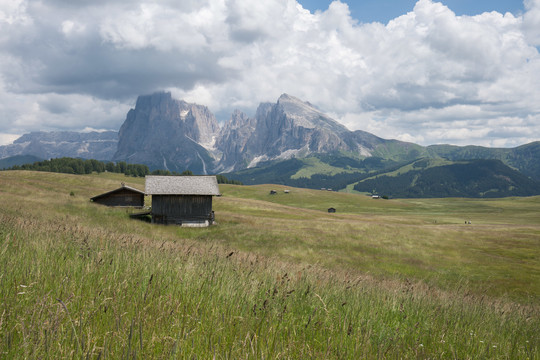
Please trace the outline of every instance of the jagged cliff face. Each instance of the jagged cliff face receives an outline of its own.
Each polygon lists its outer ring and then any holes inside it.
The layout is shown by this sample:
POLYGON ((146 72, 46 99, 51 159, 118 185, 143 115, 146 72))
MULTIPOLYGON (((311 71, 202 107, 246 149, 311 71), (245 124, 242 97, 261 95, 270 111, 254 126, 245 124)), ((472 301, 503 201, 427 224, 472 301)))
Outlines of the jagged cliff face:
POLYGON ((266 105, 260 113, 257 123, 256 136, 252 138, 250 145, 260 156, 277 157, 288 151, 295 151, 308 153, 338 150, 348 148, 342 139, 345 133, 349 132, 346 128, 319 111, 310 104, 288 95, 284 93, 268 111, 266 105))
POLYGON ((225 172, 230 171, 236 168, 244 168, 247 166, 246 159, 253 155, 250 155, 246 146, 249 140, 254 133, 256 128, 256 120, 251 118, 241 111, 235 110, 230 119, 221 130, 216 143, 216 148, 222 155, 218 166, 215 170, 225 172))
POLYGON ((118 142, 118 133, 114 131, 80 133, 64 131, 66 132, 33 132, 22 136, 9 145, 0 146, 0 158, 5 158, 17 155, 32 155, 44 159, 63 157, 68 157, 103 160, 110 160, 116 151, 118 142))
POLYGON ((116 139, 116 132, 113 140, 87 139, 88 135, 78 133, 64 134, 60 145, 60 139, 51 140, 55 133, 41 133, 35 136, 25 135, 10 147, 0 147, 0 157, 22 154, 30 154, 45 158, 65 156, 92 158, 148 165, 152 169, 166 169, 179 172, 188 169, 198 174, 202 174, 233 171, 255 166, 261 162, 296 157, 303 157, 313 153, 324 153, 341 151, 368 157, 376 151, 386 153, 394 150, 382 148, 388 141, 364 132, 352 132, 311 105, 284 93, 276 103, 260 103, 254 118, 236 110, 221 130, 214 116, 207 107, 173 99, 170 93, 157 93, 138 97, 135 108, 129 111, 116 139))
POLYGON ((337 151, 359 152, 359 145, 355 142, 353 133, 308 103, 286 94, 282 95, 275 104, 263 102, 258 108, 254 119, 239 111, 235 111, 228 122, 220 129, 213 114, 206 107, 172 99, 170 92, 138 97, 135 108, 129 111, 126 120, 120 129, 118 149, 113 159, 146 164, 152 168, 161 168, 177 171, 188 169, 198 173, 222 172, 236 170, 254 166, 262 161, 300 157, 313 153, 337 151))
POLYGON ((315 153, 338 151, 361 152, 365 155, 370 151, 356 142, 353 133, 343 126, 321 112, 308 102, 304 102, 284 93, 275 104, 263 103, 259 106, 254 119, 249 119, 244 115, 239 119, 239 114, 233 115, 231 122, 237 124, 230 130, 227 125, 222 131, 218 147, 223 153, 222 168, 236 170, 257 165, 259 162, 277 159, 288 159, 295 156, 300 157, 315 153), (238 127, 244 128, 245 134, 241 134, 242 141, 236 140, 233 144, 229 144, 229 138, 234 139, 238 138, 238 127))
POLYGON ((151 95, 138 97, 135 108, 128 112, 126 119, 119 132, 119 138, 118 149, 112 160, 146 164, 152 168, 159 168, 174 171, 181 171, 188 169, 198 173, 207 173, 214 169, 214 160, 209 152, 219 131, 219 126, 214 116, 207 107, 172 99, 171 93, 158 93, 151 95))

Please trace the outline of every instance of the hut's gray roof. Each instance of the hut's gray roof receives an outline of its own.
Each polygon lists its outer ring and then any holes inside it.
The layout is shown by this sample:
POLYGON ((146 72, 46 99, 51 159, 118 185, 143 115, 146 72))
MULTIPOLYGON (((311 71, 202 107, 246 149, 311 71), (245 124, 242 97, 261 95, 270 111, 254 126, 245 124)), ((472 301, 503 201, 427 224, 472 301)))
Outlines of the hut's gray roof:
POLYGON ((109 195, 123 190, 127 190, 131 192, 140 194, 144 195, 145 194, 144 192, 140 190, 123 184, 122 187, 116 189, 93 197, 92 196, 91 200, 96 200, 102 197, 108 196, 109 195))
POLYGON ((145 187, 145 192, 149 195, 220 195, 220 194, 216 176, 146 176, 145 187))

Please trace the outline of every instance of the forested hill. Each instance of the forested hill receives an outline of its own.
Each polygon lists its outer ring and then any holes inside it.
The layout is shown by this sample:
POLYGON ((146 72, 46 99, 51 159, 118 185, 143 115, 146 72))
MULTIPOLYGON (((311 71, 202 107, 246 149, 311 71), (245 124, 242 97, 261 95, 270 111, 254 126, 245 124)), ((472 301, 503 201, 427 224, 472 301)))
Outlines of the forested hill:
MULTIPOLYGON (((131 164, 121 161, 116 163, 110 162, 104 162, 92 159, 82 159, 65 157, 47 160, 37 161, 30 163, 19 165, 15 165, 4 170, 26 170, 50 172, 82 175, 83 174, 100 173, 104 172, 119 173, 134 177, 145 177, 146 175, 185 176, 189 176, 194 174, 189 169, 181 173, 175 172, 171 172, 167 170, 155 170, 150 172, 148 166, 140 164, 131 164)), ((230 180, 223 175, 216 175, 217 181, 221 184, 230 184, 243 185, 240 181, 234 180, 230 180)))
POLYGON ((515 196, 528 196, 540 194, 540 183, 505 165, 499 160, 473 160, 433 166, 432 160, 424 159, 415 162, 408 167, 404 167, 392 173, 369 178, 360 181, 354 186, 354 190, 364 192, 374 192, 391 197, 404 198, 455 197, 471 197, 475 198, 482 197, 489 198, 515 196))
POLYGON ((483 159, 500 160, 507 165, 518 170, 522 173, 536 180, 540 181, 540 141, 536 141, 514 148, 491 148, 476 146, 431 145, 427 147, 428 154, 432 157, 440 157, 448 160, 455 161, 483 159))
POLYGON ((145 165, 135 164, 128 164, 125 162, 119 162, 115 163, 111 162, 104 162, 92 159, 82 159, 76 158, 65 157, 61 158, 54 158, 49 160, 35 161, 20 165, 15 165, 7 169, 10 170, 27 170, 74 174, 90 174, 94 172, 101 173, 105 171, 115 173, 122 173, 129 176, 140 177, 150 174, 149 168, 145 165))

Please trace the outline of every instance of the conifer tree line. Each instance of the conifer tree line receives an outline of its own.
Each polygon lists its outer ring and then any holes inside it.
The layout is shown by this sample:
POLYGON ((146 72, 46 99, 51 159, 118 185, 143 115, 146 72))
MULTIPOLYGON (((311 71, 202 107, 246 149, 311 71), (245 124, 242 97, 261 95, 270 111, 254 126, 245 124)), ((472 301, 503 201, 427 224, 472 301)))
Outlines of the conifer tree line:
MULTIPOLYGON (((92 159, 82 159, 64 157, 47 160, 39 161, 30 164, 16 165, 5 170, 27 170, 51 172, 71 174, 90 174, 94 172, 99 174, 104 172, 119 173, 134 177, 144 177, 148 175, 183 176, 189 176, 194 175, 192 171, 186 170, 180 173, 175 171, 161 170, 161 169, 150 171, 147 165, 137 164, 129 164, 123 161, 117 162, 104 162, 92 159)), ((216 175, 219 184, 232 184, 241 185, 241 181, 231 180, 222 175, 216 175)))

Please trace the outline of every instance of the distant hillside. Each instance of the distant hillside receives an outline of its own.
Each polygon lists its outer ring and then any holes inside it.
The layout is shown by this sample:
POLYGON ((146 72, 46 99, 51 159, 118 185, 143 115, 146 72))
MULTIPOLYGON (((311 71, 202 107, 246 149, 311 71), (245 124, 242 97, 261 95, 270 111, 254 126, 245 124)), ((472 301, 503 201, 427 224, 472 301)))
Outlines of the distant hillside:
POLYGON ((304 158, 297 158, 281 161, 273 161, 262 163, 257 167, 226 174, 229 178, 237 180, 247 185, 258 184, 277 184, 314 189, 329 188, 336 190, 343 189, 349 185, 365 178, 396 168, 400 163, 390 160, 377 157, 369 157, 362 159, 348 157, 338 153, 332 154, 317 154, 304 158))
POLYGON ((354 186, 354 190, 362 192, 376 192, 381 195, 385 195, 396 198, 460 197, 487 198, 515 196, 528 196, 540 194, 540 183, 507 166, 499 160, 476 160, 456 162, 449 162, 438 164, 436 160, 426 159, 421 159, 400 168, 393 172, 363 179, 354 186))
MULTIPOLYGON (((369 192, 375 191, 396 197, 445 197, 449 196, 480 197, 528 196, 540 194, 540 141, 510 149, 494 149, 475 146, 460 147, 445 145, 438 145, 424 148, 411 143, 406 152, 401 154, 392 147, 393 143, 389 141, 376 147, 377 156, 360 157, 344 152, 318 154, 281 161, 260 162, 257 167, 226 174, 231 178, 239 180, 246 184, 258 184, 269 183, 308 188, 330 188, 334 190, 369 192)), ((403 148, 404 143, 398 143, 398 148, 403 148)))
POLYGON ((2 159, 0 159, 0 169, 7 169, 17 165, 30 164, 34 163, 35 162, 44 160, 40 158, 32 155, 16 155, 14 156, 9 157, 2 159))
POLYGON ((466 146, 462 147, 449 145, 436 145, 428 146, 427 150, 431 157, 441 157, 446 159, 455 161, 481 159, 493 159, 500 160, 507 165, 518 170, 524 174, 536 180, 540 181, 540 141, 537 141, 514 148, 490 148, 478 146, 466 146))
POLYGON ((316 189, 351 190, 366 193, 374 192, 396 198, 468 197, 482 198, 517 196, 530 196, 540 194, 540 182, 530 178, 506 165, 501 160, 481 160, 455 161, 425 158, 406 163, 399 163, 379 158, 354 159, 337 155, 320 154, 307 158, 264 163, 259 167, 226 174, 230 178, 249 184, 275 184, 316 189))

